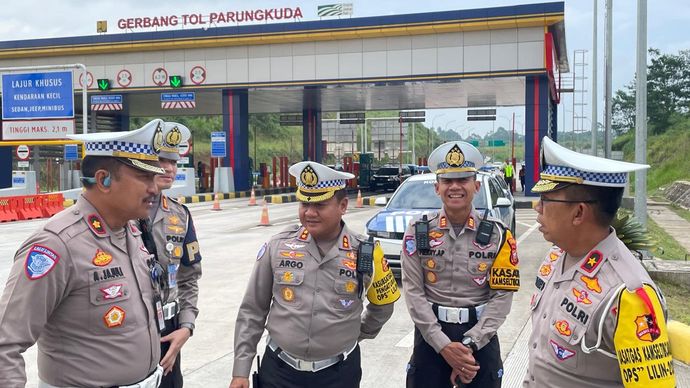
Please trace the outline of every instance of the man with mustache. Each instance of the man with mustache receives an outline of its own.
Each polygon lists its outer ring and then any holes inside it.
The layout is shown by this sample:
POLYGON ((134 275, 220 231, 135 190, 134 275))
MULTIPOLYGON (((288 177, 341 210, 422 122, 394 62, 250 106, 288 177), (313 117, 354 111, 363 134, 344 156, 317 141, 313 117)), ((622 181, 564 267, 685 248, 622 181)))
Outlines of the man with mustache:
POLYGON ((616 161, 578 153, 559 145, 546 136, 542 143, 542 172, 532 191, 541 195, 535 208, 543 237, 554 244, 542 262, 535 282, 536 290, 531 299, 532 319, 532 332, 529 343, 529 365, 524 381, 524 387, 675 387, 675 382, 669 344, 663 297, 639 261, 627 248, 610 225, 620 207, 628 172, 650 168, 646 165, 616 161))
POLYGON ((157 387, 161 378, 159 332, 156 320, 158 312, 156 305, 160 298, 159 278, 152 272, 153 264, 141 238, 141 233, 133 219, 147 217, 157 192, 154 176, 163 173, 154 150, 163 128, 163 120, 156 119, 137 130, 127 132, 99 133, 68 136, 84 142, 84 158, 81 165, 84 190, 74 206, 55 215, 19 247, 0 301, 0 386, 4 388, 25 387, 26 378, 22 353, 37 341, 39 384, 40 388, 133 386, 149 388, 157 387))
POLYGON ((501 221, 487 216, 474 208, 472 201, 481 184, 476 178, 477 171, 483 164, 483 157, 475 147, 465 141, 443 143, 428 156, 429 169, 436 174, 435 190, 444 205, 440 212, 434 212, 409 226, 404 236, 402 260, 403 290, 410 315, 415 325, 413 353, 407 369, 407 387, 450 387, 460 382, 470 387, 500 387, 503 373, 497 330, 504 321, 511 308, 513 294, 519 287, 519 274, 516 244, 511 232, 501 221))
MULTIPOLYGON (((163 290, 162 299, 165 327, 162 333, 161 346, 161 365, 164 369, 164 376, 159 388, 181 388, 183 384, 180 350, 192 334, 195 327, 195 320, 198 314, 198 280, 201 276, 201 256, 192 217, 187 207, 161 192, 156 197, 148 218, 154 241, 157 259, 166 273, 168 281, 163 290)), ((164 174, 156 176, 156 181, 159 191, 170 189, 173 185, 177 172, 177 162, 180 158, 179 145, 189 140, 191 131, 184 125, 173 122, 166 122, 163 129, 161 146, 157 151, 164 174)))
POLYGON ((260 388, 358 388, 361 376, 359 340, 375 337, 393 312, 393 304, 400 296, 392 273, 385 260, 381 249, 366 241, 347 227, 342 219, 347 209, 346 181, 354 176, 311 161, 303 161, 290 167, 289 173, 297 179, 300 224, 274 236, 258 251, 256 263, 237 317, 235 328, 235 355, 230 388, 249 388, 248 378, 257 345, 265 328, 268 332, 267 346, 257 375, 260 388), (369 303, 365 305, 363 298, 365 290, 369 303))

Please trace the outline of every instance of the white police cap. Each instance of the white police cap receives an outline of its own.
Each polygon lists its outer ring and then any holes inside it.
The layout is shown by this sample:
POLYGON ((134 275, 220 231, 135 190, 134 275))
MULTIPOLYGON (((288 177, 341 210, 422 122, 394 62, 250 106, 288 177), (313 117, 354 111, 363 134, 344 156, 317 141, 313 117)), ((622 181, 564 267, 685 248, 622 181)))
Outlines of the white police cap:
POLYGON ((437 177, 450 178, 462 178, 472 176, 476 174, 479 168, 483 167, 483 158, 478 149, 471 144, 463 141, 454 141, 442 144, 432 151, 428 158, 428 163, 430 171, 436 173, 437 177))
POLYGON ((646 169, 651 166, 613 160, 575 152, 560 145, 545 136, 542 141, 541 162, 543 170, 540 175, 540 179, 531 190, 536 193, 543 193, 557 190, 572 184, 578 184, 607 187, 624 187, 627 181, 628 172, 646 169))
POLYGON ((289 173, 296 178, 298 188, 296 194, 297 198, 303 202, 318 202, 325 201, 333 197, 335 192, 346 187, 346 181, 355 177, 350 173, 337 171, 326 166, 312 161, 303 161, 292 165, 289 169, 289 173))
POLYGON ((160 137, 154 141, 154 147, 158 146, 158 149, 154 149, 159 154, 159 158, 162 158, 176 161, 180 159, 179 150, 180 144, 187 142, 191 136, 189 128, 181 124, 174 122, 165 122, 164 125, 163 130, 160 137))
POLYGON ((137 169, 162 175, 165 171, 160 167, 158 155, 155 150, 157 139, 161 136, 164 124, 163 120, 156 119, 146 124, 142 128, 130 131, 108 132, 81 134, 68 134, 67 138, 84 141, 84 156, 102 156, 115 158, 121 162, 137 169))

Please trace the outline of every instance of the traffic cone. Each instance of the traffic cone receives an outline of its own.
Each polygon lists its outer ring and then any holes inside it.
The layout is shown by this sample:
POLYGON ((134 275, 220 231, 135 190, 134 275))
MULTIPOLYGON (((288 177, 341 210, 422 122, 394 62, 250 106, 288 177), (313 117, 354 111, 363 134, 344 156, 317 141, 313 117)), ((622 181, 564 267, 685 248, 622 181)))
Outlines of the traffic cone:
POLYGON ((363 208, 363 200, 361 194, 361 190, 358 190, 358 192, 356 204, 356 208, 363 208))
POLYGON ((252 188, 250 197, 249 201, 248 206, 257 206, 257 205, 254 188, 252 188))
POLYGON ((263 207, 260 220, 259 226, 269 226, 271 225, 269 220, 268 209, 266 201, 264 199, 263 207))
POLYGON ((219 211, 223 209, 220 208, 220 203, 219 203, 221 195, 220 193, 216 193, 214 199, 213 205, 211 210, 215 211, 219 211))

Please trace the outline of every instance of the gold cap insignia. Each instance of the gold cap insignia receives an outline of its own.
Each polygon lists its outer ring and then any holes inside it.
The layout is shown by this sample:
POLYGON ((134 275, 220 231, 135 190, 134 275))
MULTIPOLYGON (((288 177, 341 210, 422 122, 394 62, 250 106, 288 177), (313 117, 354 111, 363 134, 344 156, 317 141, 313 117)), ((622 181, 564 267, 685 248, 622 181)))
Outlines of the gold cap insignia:
POLYGON ((177 126, 176 126, 166 134, 165 138, 165 142, 169 145, 174 147, 179 145, 181 141, 182 137, 182 133, 181 132, 177 126))
POLYGON ((302 183, 306 186, 312 187, 317 185, 318 183, 318 177, 316 173, 313 168, 309 165, 307 165, 302 171, 300 174, 300 179, 302 183))
POLYGON ((155 130, 154 135, 152 142, 152 146, 155 152, 159 153, 163 144, 163 137, 162 120, 157 126, 155 130))
POLYGON ((465 158, 463 153, 459 146, 456 143, 449 151, 446 155, 445 161, 449 166, 454 167, 459 167, 465 162, 465 158))

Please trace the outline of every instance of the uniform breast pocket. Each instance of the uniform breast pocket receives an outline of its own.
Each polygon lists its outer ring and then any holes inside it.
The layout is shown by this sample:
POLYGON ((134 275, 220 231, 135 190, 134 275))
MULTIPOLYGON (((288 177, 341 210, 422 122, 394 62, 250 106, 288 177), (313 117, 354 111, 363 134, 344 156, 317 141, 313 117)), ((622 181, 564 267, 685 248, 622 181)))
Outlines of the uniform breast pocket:
POLYGON ((578 359, 582 351, 580 347, 580 342, 587 327, 572 319, 573 318, 560 312, 553 314, 554 318, 550 321, 549 350, 555 360, 569 368, 576 368, 578 365, 578 359))
POLYGON ((137 326, 136 314, 132 311, 131 296, 131 290, 128 281, 123 278, 102 282, 92 282, 89 287, 89 326, 92 332, 98 334, 117 332, 126 332, 137 326))
POLYGON ((279 269, 274 272, 274 297, 277 302, 284 306, 297 307, 301 306, 303 300, 302 289, 302 285, 304 281, 304 273, 302 270, 286 269, 279 269))
POLYGON ((334 280, 334 288, 335 294, 333 304, 336 309, 344 311, 347 310, 353 310, 360 302, 357 297, 358 285, 357 281, 354 279, 349 279, 342 278, 334 280))

